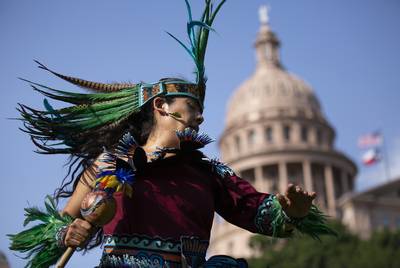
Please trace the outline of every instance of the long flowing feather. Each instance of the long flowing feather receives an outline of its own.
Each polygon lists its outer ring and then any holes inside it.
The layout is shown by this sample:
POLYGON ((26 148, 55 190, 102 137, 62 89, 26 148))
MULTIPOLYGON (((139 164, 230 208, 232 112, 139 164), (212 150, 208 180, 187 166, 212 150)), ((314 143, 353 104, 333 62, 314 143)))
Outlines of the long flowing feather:
POLYGON ((119 91, 119 90, 135 86, 135 84, 127 83, 119 83, 109 84, 90 81, 74 77, 63 75, 52 70, 47 67, 43 64, 36 60, 33 60, 39 65, 38 68, 45 70, 66 81, 73 84, 83 88, 95 91, 102 92, 110 92, 119 91))

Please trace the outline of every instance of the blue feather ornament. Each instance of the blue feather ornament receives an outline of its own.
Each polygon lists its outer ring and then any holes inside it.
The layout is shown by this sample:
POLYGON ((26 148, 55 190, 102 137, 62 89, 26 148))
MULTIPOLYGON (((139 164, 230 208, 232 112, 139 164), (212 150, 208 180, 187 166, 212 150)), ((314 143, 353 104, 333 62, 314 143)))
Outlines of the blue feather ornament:
POLYGON ((137 142, 136 141, 132 135, 131 136, 130 132, 126 132, 128 133, 125 133, 119 141, 119 142, 116 149, 117 154, 123 155, 127 155, 130 152, 134 151, 138 146, 137 142))
POLYGON ((193 129, 189 128, 186 128, 182 131, 176 131, 176 135, 177 135, 180 141, 180 146, 182 150, 194 150, 202 148, 206 145, 214 141, 214 140, 204 133, 199 133, 193 129))
POLYGON ((234 174, 234 172, 230 167, 216 159, 203 158, 203 160, 207 162, 211 165, 212 171, 217 173, 222 178, 226 176, 233 176, 234 174))

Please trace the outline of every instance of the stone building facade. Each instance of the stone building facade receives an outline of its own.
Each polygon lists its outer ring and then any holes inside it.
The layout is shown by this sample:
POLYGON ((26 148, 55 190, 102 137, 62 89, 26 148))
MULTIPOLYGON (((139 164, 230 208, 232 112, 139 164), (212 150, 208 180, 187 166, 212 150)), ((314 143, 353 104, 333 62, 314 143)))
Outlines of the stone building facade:
MULTIPOLYGON (((338 200, 345 195, 354 191, 354 181, 357 171, 356 165, 344 154, 334 148, 335 131, 323 114, 320 103, 310 86, 305 82, 289 72, 282 66, 279 53, 280 41, 270 27, 265 10, 261 15, 261 26, 255 42, 257 64, 254 73, 236 89, 228 104, 225 128, 219 142, 222 161, 226 163, 238 174, 252 183, 258 191, 272 193, 284 192, 289 183, 294 183, 301 186, 308 191, 316 191, 318 195, 317 204, 328 214, 335 217, 341 218, 343 212, 338 205, 338 200)), ((234 256, 249 257, 252 253, 246 243, 252 234, 236 227, 218 218, 213 226, 210 254, 229 254, 234 256)))
POLYGON ((343 212, 341 220, 352 231, 357 234, 362 238, 369 238, 371 231, 386 228, 390 230, 400 229, 400 177, 399 177, 360 193, 349 193, 343 196, 338 203, 343 212))

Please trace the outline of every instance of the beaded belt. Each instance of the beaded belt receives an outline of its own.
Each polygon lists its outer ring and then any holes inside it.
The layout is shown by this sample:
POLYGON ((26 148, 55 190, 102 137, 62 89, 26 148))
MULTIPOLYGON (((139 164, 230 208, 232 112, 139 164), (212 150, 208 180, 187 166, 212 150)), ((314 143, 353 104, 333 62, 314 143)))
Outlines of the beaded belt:
POLYGON ((208 241, 198 239, 194 237, 188 237, 182 236, 180 242, 158 238, 152 238, 144 236, 104 236, 104 249, 103 254, 99 268, 114 268, 118 267, 141 268, 183 268, 190 267, 195 268, 199 267, 210 268, 247 268, 247 264, 245 260, 241 259, 237 259, 227 256, 220 255, 211 257, 207 262, 205 259, 206 252, 208 245, 208 241))
POLYGON ((162 268, 166 267, 175 268, 181 267, 181 252, 180 243, 172 240, 168 240, 157 238, 152 238, 144 236, 104 236, 104 249, 103 254, 99 268, 125 267, 142 268, 153 267, 162 268))

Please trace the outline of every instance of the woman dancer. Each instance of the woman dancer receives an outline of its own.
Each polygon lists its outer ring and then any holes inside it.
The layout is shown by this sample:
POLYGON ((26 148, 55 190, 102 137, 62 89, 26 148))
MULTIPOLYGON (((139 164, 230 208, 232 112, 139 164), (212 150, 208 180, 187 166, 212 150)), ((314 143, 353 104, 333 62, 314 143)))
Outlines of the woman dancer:
POLYGON ((289 237, 297 230, 315 237, 321 234, 335 234, 325 224, 325 217, 312 203, 316 195, 302 190, 299 186, 289 185, 285 193, 276 195, 258 192, 245 180, 240 178, 228 167, 218 161, 209 159, 198 150, 211 141, 207 135, 198 133, 199 127, 204 120, 202 115, 206 86, 204 60, 209 33, 216 15, 225 1, 221 1, 213 10, 211 1, 207 0, 202 17, 197 21, 192 20, 190 4, 186 0, 189 16, 187 27, 189 46, 174 37, 193 58, 196 68, 196 82, 173 78, 162 79, 154 83, 122 84, 102 84, 59 74, 38 63, 40 67, 69 82, 95 92, 88 94, 73 93, 54 89, 29 81, 33 88, 49 98, 69 103, 69 107, 55 110, 45 98, 45 111, 39 111, 23 105, 19 108, 28 133, 41 152, 51 154, 67 154, 71 156, 71 180, 63 183, 62 187, 56 191, 56 198, 70 197, 60 216, 51 200, 47 204, 47 213, 32 209, 27 210, 27 222, 38 219, 44 222, 40 225, 13 236, 11 249, 33 253, 28 265, 35 267, 47 267, 56 261, 66 247, 90 248, 103 242, 104 250, 99 267, 247 267, 245 260, 222 256, 214 256, 206 261, 205 257, 215 211, 230 222, 249 231, 277 237, 289 237), (101 228, 99 222, 86 220, 88 212, 83 205, 87 200, 87 193, 100 192, 115 198, 107 215, 111 220, 101 228), (72 192, 66 189, 73 182, 72 192), (36 238, 35 234, 43 235, 43 239, 36 238))

